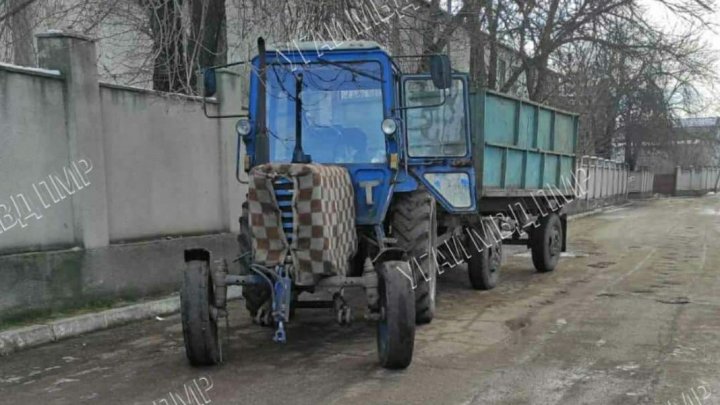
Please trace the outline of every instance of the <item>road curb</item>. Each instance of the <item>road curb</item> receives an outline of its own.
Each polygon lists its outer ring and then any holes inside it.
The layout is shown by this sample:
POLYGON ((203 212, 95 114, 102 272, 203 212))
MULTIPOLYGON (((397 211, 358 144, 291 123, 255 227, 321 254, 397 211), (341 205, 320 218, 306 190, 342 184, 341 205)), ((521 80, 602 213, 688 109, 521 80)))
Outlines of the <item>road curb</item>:
MULTIPOLYGON (((43 324, 34 325, 0 332, 0 356, 5 356, 18 351, 92 332, 126 324, 130 322, 152 318, 156 316, 178 313, 180 309, 180 299, 178 295, 167 298, 160 299, 94 313, 87 314, 61 319, 43 324)), ((240 297, 240 288, 230 288, 228 292, 228 299, 236 299, 240 297)))

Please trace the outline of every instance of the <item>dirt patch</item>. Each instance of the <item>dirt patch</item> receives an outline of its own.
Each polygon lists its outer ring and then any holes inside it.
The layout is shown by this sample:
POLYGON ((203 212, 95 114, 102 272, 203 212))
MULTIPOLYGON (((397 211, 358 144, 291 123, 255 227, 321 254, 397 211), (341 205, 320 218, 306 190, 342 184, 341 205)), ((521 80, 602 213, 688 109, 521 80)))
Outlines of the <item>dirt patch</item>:
POLYGON ((521 316, 523 317, 514 318, 506 321, 505 324, 511 331, 515 331, 520 330, 527 327, 531 325, 531 319, 527 316, 521 316))

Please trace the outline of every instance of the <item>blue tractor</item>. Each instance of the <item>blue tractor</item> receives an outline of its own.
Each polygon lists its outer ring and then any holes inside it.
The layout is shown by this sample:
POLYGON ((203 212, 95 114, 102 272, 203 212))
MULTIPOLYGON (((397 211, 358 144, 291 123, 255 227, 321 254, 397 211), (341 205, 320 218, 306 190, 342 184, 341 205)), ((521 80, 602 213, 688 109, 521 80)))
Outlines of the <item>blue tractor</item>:
MULTIPOLYGON (((263 39, 258 39, 258 55, 247 64, 251 69, 248 115, 238 120, 238 170, 249 175, 248 195, 240 222, 238 271, 229 271, 226 259, 214 260, 206 249, 185 250, 186 265, 181 293, 183 329, 187 356, 192 365, 217 364, 222 360, 217 322, 226 315, 227 285, 241 285, 247 309, 256 323, 274 328, 274 341, 285 342, 287 325, 296 308, 333 308, 339 323, 348 324, 353 317, 342 293, 349 288, 364 289, 368 309, 365 317, 377 321, 377 350, 382 367, 401 370, 411 364, 416 324, 430 323, 434 315, 439 264, 454 256, 448 240, 456 242, 455 254, 466 253, 471 284, 480 290, 495 287, 501 259, 500 239, 473 252, 469 242, 457 249, 457 235, 466 243, 473 233, 464 231, 474 224, 490 223, 501 232, 506 223, 489 214, 506 211, 504 203, 518 197, 517 191, 504 193, 489 210, 480 210, 484 190, 477 180, 484 175, 483 143, 471 137, 472 117, 467 74, 453 72, 446 55, 391 56, 375 42, 297 43, 266 49, 263 39), (328 290, 333 299, 305 301, 299 295, 328 290), (402 72, 402 59, 415 59, 413 73, 402 72), (240 141, 247 152, 240 157, 240 141)), ((564 237, 564 219, 552 213, 549 220, 526 212, 526 219, 517 221, 526 231, 513 236, 526 235, 539 271, 554 269, 564 237), (531 222, 539 228, 526 227, 531 222)), ((205 96, 214 95, 215 69, 205 70, 205 96)))

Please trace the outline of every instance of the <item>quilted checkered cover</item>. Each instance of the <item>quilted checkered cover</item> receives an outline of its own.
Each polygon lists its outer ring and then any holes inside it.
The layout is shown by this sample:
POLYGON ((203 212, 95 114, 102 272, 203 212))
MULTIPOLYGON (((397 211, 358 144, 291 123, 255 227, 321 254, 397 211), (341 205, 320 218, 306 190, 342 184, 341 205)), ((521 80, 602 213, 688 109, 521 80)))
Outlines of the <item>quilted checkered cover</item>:
POLYGON ((349 174, 344 167, 312 164, 264 164, 254 168, 250 174, 248 198, 250 224, 255 262, 270 267, 283 263, 288 251, 292 256, 294 282, 300 285, 313 285, 321 276, 345 275, 350 258, 355 254, 357 247, 355 224, 354 192, 349 174), (287 178, 293 182, 294 191, 292 201, 294 238, 290 244, 283 230, 280 211, 274 192, 273 181, 279 177, 287 178))

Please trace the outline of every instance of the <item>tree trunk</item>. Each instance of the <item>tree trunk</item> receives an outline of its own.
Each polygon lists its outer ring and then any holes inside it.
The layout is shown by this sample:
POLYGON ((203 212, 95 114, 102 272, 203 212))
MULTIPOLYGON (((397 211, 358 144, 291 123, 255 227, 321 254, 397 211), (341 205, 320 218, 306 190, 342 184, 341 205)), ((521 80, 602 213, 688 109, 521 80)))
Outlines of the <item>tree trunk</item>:
POLYGON ((470 35, 470 66, 469 70, 470 82, 470 89, 476 91, 482 88, 486 85, 486 67, 485 56, 486 38, 482 30, 480 18, 481 7, 480 0, 471 0, 471 5, 469 8, 469 15, 467 23, 467 28, 470 35))
POLYGON ((203 68, 227 63, 227 28, 225 0, 190 0, 191 30, 188 40, 188 47, 189 65, 192 69, 189 79, 191 88, 196 90, 197 71, 203 68))
MULTIPOLYGON (((533 74, 534 78, 532 86, 529 89, 529 96, 531 100, 539 102, 544 102, 548 93, 548 80, 550 76, 548 68, 548 57, 546 56, 540 58, 532 69, 534 70, 533 74)), ((527 81, 530 85, 530 80, 527 81)))
POLYGON ((192 34, 189 40, 189 48, 192 58, 196 60, 199 67, 205 67, 227 63, 227 44, 225 0, 191 0, 191 12, 192 34))
MULTIPOLYGON (((8 24, 12 39, 13 63, 17 65, 26 66, 35 66, 35 52, 33 38, 32 9, 32 5, 26 5, 10 16, 8 24)), ((7 9, 14 10, 22 6, 28 0, 8 0, 7 9)))
POLYGON ((489 22, 489 61, 487 71, 487 89, 497 90, 499 84, 497 75, 498 69, 498 27, 500 10, 493 10, 493 0, 485 0, 485 13, 489 22))

